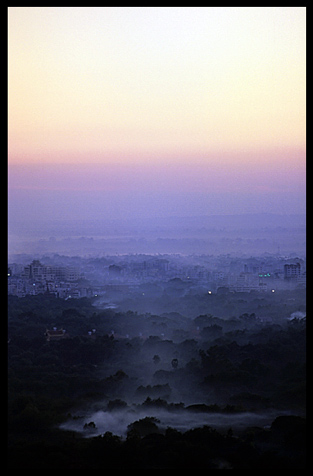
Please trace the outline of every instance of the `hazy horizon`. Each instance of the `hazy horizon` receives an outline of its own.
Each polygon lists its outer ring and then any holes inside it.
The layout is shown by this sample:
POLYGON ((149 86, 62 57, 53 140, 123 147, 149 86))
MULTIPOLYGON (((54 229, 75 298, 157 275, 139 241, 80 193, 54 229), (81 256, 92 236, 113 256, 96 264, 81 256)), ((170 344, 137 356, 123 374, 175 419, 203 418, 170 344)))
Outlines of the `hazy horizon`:
POLYGON ((161 218, 269 213, 284 215, 305 213, 306 187, 306 9, 302 7, 69 7, 8 7, 8 84, 8 151, 8 216, 9 232, 32 226, 60 221, 124 220, 128 223, 161 218))
POLYGON ((265 213, 260 214, 221 215, 182 217, 157 217, 130 219, 101 219, 43 220, 21 221, 10 227, 9 238, 9 259, 18 254, 32 254, 37 256, 52 253, 81 256, 100 256, 116 254, 130 254, 134 253, 145 254, 205 254, 214 255, 230 253, 239 256, 245 254, 259 256, 264 253, 285 255, 296 253, 302 256, 306 256, 306 214, 282 215, 265 213))

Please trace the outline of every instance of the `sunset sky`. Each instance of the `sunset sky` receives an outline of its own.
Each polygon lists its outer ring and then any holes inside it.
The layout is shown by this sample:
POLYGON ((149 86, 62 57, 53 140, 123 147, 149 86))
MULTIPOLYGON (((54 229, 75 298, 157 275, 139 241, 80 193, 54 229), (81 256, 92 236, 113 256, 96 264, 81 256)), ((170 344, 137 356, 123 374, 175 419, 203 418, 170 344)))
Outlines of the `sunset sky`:
POLYGON ((54 219, 144 216, 175 216, 264 212, 281 213, 305 213, 306 111, 306 9, 301 7, 8 7, 8 140, 9 220, 48 218, 54 219))

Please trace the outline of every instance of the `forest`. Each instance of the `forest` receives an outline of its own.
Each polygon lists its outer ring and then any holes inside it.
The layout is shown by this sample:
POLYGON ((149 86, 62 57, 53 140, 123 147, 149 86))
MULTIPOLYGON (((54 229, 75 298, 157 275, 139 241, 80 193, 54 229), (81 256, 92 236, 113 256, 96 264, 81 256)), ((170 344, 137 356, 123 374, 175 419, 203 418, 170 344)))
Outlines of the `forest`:
MULTIPOLYGON (((8 469, 69 468, 73 469, 138 468, 209 468, 222 469, 305 468, 306 388, 306 319, 302 317, 285 318, 286 311, 279 313, 279 303, 289 302, 288 315, 299 310, 299 302, 303 302, 302 290, 294 291, 296 297, 290 298, 290 291, 281 291, 275 295, 277 311, 273 322, 259 316, 256 305, 254 312, 247 312, 247 300, 234 294, 227 298, 239 314, 226 318, 210 312, 191 318, 177 312, 157 314, 98 308, 94 299, 86 298, 63 300, 47 294, 22 297, 8 296, 8 469), (48 338, 46 330, 62 330, 58 338, 48 338)), ((268 305, 267 297, 263 297, 262 306, 268 305)))

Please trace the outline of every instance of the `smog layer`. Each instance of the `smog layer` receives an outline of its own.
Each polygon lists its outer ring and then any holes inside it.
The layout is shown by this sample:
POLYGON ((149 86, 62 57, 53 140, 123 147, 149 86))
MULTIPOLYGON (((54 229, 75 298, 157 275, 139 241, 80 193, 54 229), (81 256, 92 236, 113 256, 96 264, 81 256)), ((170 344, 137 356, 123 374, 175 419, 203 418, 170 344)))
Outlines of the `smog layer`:
MULTIPOLYGON (((304 432, 306 403, 306 254, 280 251, 284 246, 281 241, 274 253, 251 254, 248 250, 222 254, 193 253, 115 254, 94 251, 93 255, 64 255, 51 251, 10 255, 8 274, 9 454, 10 465, 15 468, 44 468, 57 446, 56 467, 63 461, 72 468, 181 467, 185 464, 211 468, 302 467, 304 459, 304 432), (94 452, 94 445, 99 445, 99 453, 90 466, 89 458, 94 452), (206 460, 209 440, 215 449, 206 460), (107 456, 105 465, 100 453, 107 456), (77 463, 71 459, 74 453, 77 463)), ((72 237, 69 242, 92 246, 92 240, 72 237)), ((58 237, 41 242, 53 248, 63 241, 58 237)))

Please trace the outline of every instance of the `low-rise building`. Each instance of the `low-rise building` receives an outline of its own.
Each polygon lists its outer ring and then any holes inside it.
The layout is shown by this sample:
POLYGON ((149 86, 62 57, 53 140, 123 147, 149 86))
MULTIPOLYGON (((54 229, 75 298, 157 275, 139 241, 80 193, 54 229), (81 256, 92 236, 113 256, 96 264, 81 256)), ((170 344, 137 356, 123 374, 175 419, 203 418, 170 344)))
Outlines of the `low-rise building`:
POLYGON ((59 340, 64 338, 65 336, 66 331, 63 329, 62 328, 58 330, 57 328, 53 328, 52 330, 48 329, 47 328, 45 334, 46 339, 48 342, 52 340, 59 340))

